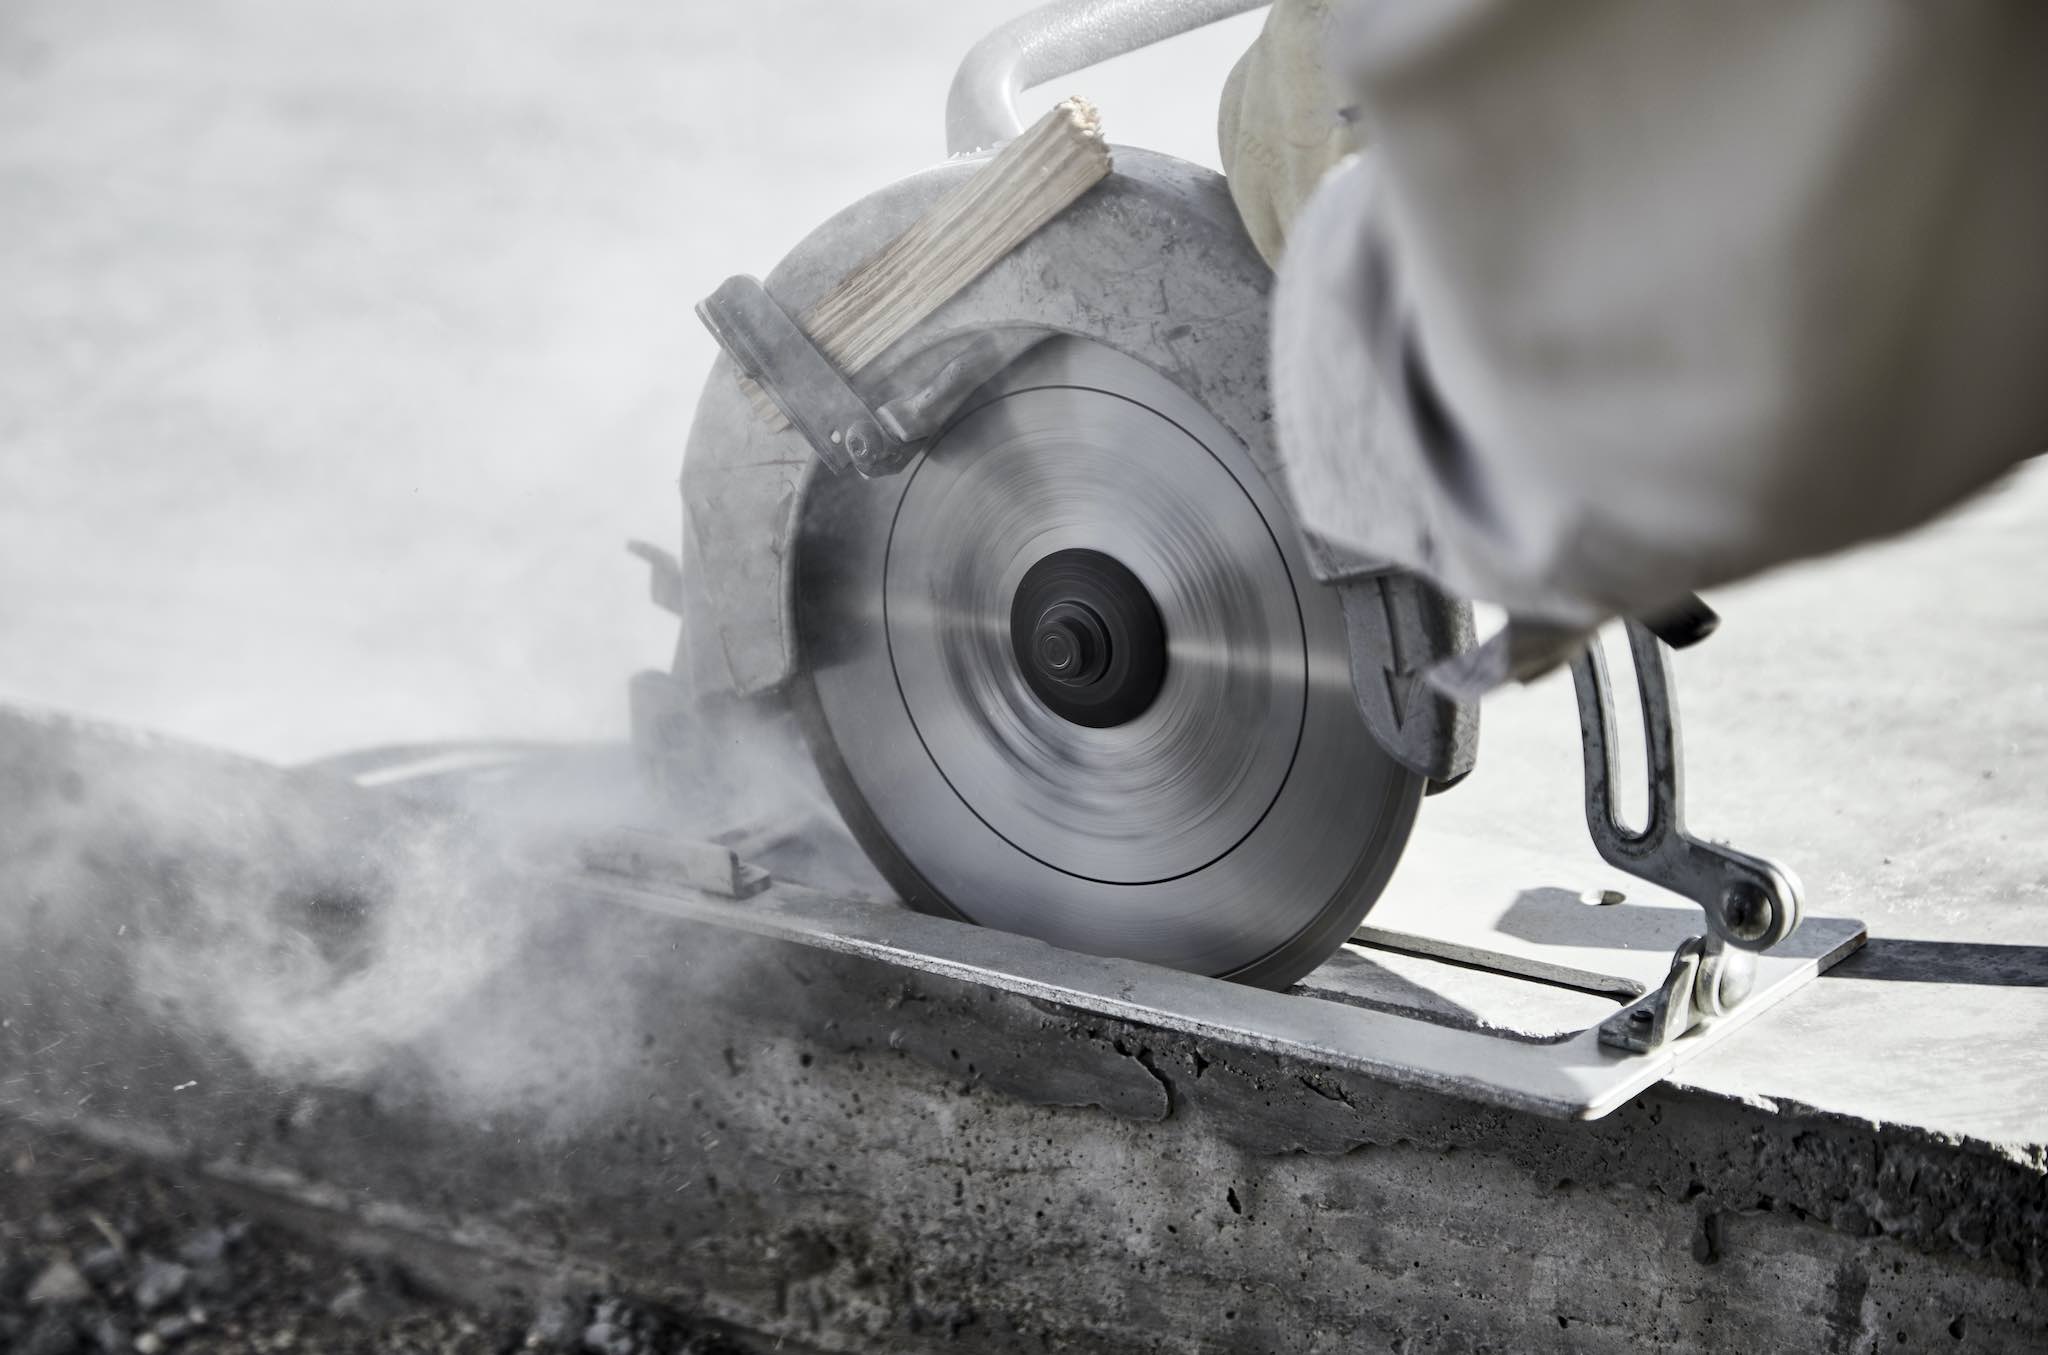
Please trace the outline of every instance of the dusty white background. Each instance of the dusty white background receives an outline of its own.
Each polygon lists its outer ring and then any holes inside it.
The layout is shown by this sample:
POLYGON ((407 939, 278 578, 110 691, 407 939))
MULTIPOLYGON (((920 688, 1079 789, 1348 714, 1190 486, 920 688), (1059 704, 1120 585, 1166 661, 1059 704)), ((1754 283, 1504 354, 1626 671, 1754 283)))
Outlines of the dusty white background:
MULTIPOLYGON (((258 0, 10 0, 0 7, 0 698, 56 705, 270 756, 298 757, 377 740, 504 734, 581 737, 622 731, 626 675, 668 661, 674 632, 646 602, 644 572, 622 549, 630 535, 672 544, 679 521, 674 485, 689 417, 712 350, 690 307, 729 272, 762 272, 821 218, 875 187, 942 156, 942 103, 955 63, 973 40, 1023 6, 982 0, 583 0, 293 3, 258 0)), ((1102 105, 1113 136, 1214 163, 1214 92, 1259 22, 1253 15, 1040 93, 1089 92, 1102 105)))

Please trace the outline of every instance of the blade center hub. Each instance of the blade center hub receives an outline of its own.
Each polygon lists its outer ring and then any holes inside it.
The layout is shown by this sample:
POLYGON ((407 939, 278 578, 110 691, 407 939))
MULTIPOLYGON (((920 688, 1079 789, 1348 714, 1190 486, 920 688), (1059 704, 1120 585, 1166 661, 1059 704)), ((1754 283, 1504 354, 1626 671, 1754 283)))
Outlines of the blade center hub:
POLYGON ((1016 662, 1029 689, 1054 713, 1083 727, 1106 728, 1130 722, 1151 706, 1163 685, 1167 664, 1166 636, 1159 609, 1142 582, 1125 565, 1101 551, 1068 548, 1049 555, 1034 564, 1020 581, 1012 604, 1011 637, 1016 662))
POLYGON ((1054 680, 1070 686, 1086 686, 1100 679, 1108 667, 1111 641, 1102 619, 1084 603, 1068 601, 1054 604, 1040 616, 1036 632, 1033 655, 1041 671, 1054 680))

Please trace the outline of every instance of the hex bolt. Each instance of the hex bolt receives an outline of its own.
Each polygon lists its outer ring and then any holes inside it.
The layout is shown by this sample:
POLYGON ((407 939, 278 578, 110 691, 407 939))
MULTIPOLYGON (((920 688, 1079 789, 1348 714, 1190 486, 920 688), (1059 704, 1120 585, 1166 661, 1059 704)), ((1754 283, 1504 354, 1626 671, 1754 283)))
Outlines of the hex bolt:
POLYGON ((872 424, 864 420, 857 420, 844 431, 844 448, 855 461, 864 461, 879 440, 879 430, 872 424))
POLYGON ((1746 882, 1738 882, 1727 887, 1721 899, 1721 921, 1729 937, 1742 942, 1756 942, 1769 934, 1775 922, 1775 908, 1769 896, 1756 885, 1746 882))

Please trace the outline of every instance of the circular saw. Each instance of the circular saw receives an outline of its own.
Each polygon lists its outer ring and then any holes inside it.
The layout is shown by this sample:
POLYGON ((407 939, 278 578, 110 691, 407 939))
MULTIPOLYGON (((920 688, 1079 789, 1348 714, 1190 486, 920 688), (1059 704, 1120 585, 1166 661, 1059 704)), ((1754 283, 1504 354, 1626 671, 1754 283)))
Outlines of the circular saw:
MULTIPOLYGON (((1600 647, 1586 633, 1514 618, 1479 645, 1468 604, 1303 528, 1274 439, 1267 380, 1269 273, 1219 175, 1173 158, 1105 143, 1092 107, 1070 99, 1027 127, 1015 112, 1017 91, 1252 6, 1240 0, 1059 0, 1004 27, 969 53, 948 101, 949 160, 879 189, 820 225, 763 277, 728 277, 697 309, 721 349, 698 406, 683 469, 683 556, 642 544, 659 602, 684 620, 674 671, 634 680, 634 741, 657 785, 747 823, 658 851, 636 838, 623 855, 723 899, 751 897, 770 877, 740 854, 843 836, 805 832, 809 808, 758 824, 764 785, 819 784, 875 873, 911 908, 1090 954, 1285 989, 1354 938, 1398 863, 1426 794, 1458 785, 1475 762, 1479 695, 1565 661, 1573 672, 1591 841, 1605 863, 1700 907, 1706 927, 1674 948, 1664 980, 1599 1025, 1598 1049, 1652 1055, 1749 1001, 1758 959, 1799 925, 1801 890, 1787 869, 1686 830, 1676 711, 1665 653, 1711 634, 1716 615, 1696 598, 1625 626, 1645 738, 1649 813, 1633 825, 1617 809, 1616 705, 1600 647)), ((831 849, 795 852, 810 898, 860 910, 871 903, 831 849)), ((789 896, 784 920, 831 945, 913 946, 789 896)), ((1528 978, 1511 954, 1388 932, 1411 951, 1528 978)), ((956 942, 927 923, 915 933, 949 954, 956 942)), ((1030 951, 995 942, 1011 974, 1030 951)))
POLYGON ((874 192, 815 230, 763 279, 732 277, 698 308, 724 352, 701 397, 684 465, 685 554, 670 590, 686 631, 677 671, 699 704, 789 711, 839 813, 880 874, 910 906, 1088 951, 1275 987, 1291 984, 1348 939, 1393 872, 1427 787, 1455 782, 1472 760, 1472 714, 1415 681, 1469 636, 1469 611, 1413 579, 1347 563, 1299 532, 1272 441, 1266 375, 1269 270, 1246 235, 1221 176, 1179 160, 1104 142, 1092 108, 1072 99, 1026 128, 1013 111, 1017 89, 1252 5, 1053 5, 992 36, 963 66, 949 109, 950 160, 874 192))
POLYGON ((1091 338, 1052 337, 977 391, 905 472, 882 480, 837 480, 813 488, 798 538, 796 708, 835 801, 874 862, 907 902, 1074 948, 1266 983, 1290 983, 1348 937, 1390 874, 1413 823, 1424 782, 1374 743, 1353 702, 1342 611, 1310 575, 1287 510, 1242 443, 1196 397, 1139 360, 1091 338))

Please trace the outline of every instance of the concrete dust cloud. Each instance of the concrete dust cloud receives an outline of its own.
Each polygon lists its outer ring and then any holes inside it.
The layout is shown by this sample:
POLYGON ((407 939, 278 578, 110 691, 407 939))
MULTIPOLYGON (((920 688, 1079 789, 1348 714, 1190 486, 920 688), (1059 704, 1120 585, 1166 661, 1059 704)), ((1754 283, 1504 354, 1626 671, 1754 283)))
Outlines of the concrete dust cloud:
MULTIPOLYGON (((361 1089, 402 1100, 427 1099, 461 1115, 508 1116, 562 1130, 615 1103, 641 1054, 643 1031, 689 1021, 668 990, 660 1010, 646 1010, 632 973, 649 964, 692 974, 691 996, 709 1002, 744 969, 739 943, 704 939, 689 952, 620 953, 620 927, 591 925, 594 903, 563 885, 585 827, 618 822, 617 782, 578 774, 573 757, 562 776, 539 775, 491 812, 361 790, 338 777, 284 770, 163 741, 119 735, 52 716, 0 714, 0 857, 16 863, 15 888, 27 907, 0 909, 0 945, 38 945, 58 972, 87 985, 92 965, 124 965, 141 1009, 199 1050, 226 1046, 268 1084, 361 1089)), ((204 1097, 223 1069, 166 1070, 204 1097)), ((0 1014, 37 1021, 34 1013, 0 999, 0 1014)))

